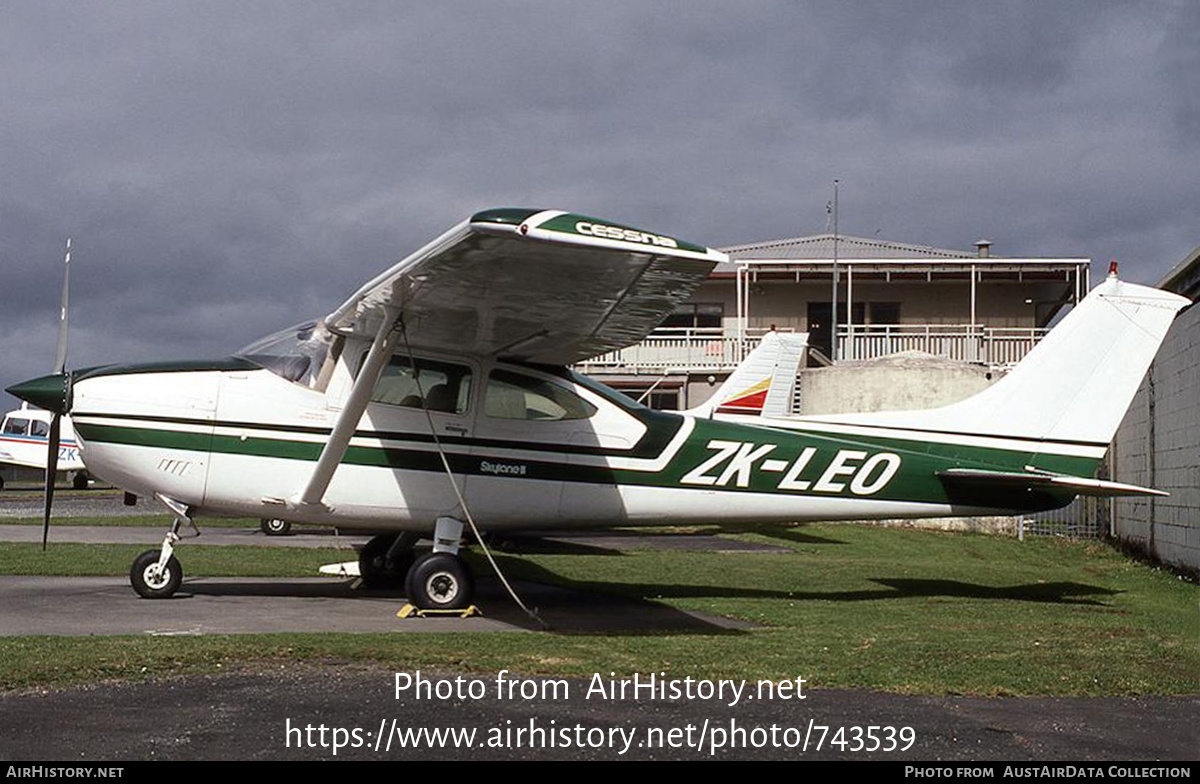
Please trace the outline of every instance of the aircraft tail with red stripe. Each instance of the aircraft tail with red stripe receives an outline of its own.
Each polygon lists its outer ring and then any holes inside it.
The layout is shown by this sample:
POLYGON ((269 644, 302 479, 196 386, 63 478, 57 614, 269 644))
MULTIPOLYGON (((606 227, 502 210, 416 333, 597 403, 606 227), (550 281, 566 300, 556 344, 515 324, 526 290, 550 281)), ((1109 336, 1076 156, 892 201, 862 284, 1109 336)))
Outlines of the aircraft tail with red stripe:
POLYGON ((707 402, 689 412, 695 415, 708 417, 714 414, 734 414, 769 417, 783 417, 791 414, 797 374, 807 351, 808 333, 787 333, 769 332, 707 402))

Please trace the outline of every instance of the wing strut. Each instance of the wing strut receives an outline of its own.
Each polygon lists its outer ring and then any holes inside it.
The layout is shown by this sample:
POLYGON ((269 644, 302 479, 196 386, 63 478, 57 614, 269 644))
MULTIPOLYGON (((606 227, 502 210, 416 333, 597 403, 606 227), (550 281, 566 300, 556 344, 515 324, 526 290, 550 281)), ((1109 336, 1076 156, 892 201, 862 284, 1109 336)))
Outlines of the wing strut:
POLYGON ((391 355, 396 335, 395 328, 400 312, 398 308, 391 306, 384 306, 384 317, 364 363, 356 379, 345 404, 320 455, 310 480, 299 498, 299 505, 320 505, 335 472, 361 419, 383 369, 391 355))

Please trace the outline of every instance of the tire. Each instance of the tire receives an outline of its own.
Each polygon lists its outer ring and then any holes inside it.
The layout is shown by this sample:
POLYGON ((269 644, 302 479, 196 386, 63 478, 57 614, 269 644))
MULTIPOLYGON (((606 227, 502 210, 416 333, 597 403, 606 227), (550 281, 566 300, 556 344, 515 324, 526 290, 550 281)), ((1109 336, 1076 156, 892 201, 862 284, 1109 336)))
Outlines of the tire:
POLYGON ((133 563, 130 574, 131 583, 134 589, 142 598, 153 599, 162 599, 171 597, 178 589, 182 580, 182 568, 173 554, 168 560, 164 574, 154 575, 153 571, 160 557, 161 550, 150 550, 139 555, 133 563))
POLYGON ((263 533, 268 536, 283 536, 290 535, 291 529, 291 522, 276 518, 264 518, 260 520, 260 528, 263 533))
POLYGON ((75 474, 72 479, 72 487, 76 490, 83 490, 89 488, 89 478, 86 472, 80 471, 75 474))
POLYGON ((406 576, 413 562, 415 555, 411 548, 403 551, 396 557, 388 560, 387 555, 398 535, 390 534, 376 535, 364 545, 359 554, 359 572, 363 583, 367 588, 388 589, 403 587, 406 576))
POLYGON ((0 476, 0 489, 1 491, 4 487, 4 480, 3 476, 0 476))
POLYGON ((473 594, 473 580, 470 571, 460 557, 446 553, 430 553, 417 560, 409 571, 406 581, 407 599, 417 608, 427 610, 456 610, 466 608, 471 602, 473 594))

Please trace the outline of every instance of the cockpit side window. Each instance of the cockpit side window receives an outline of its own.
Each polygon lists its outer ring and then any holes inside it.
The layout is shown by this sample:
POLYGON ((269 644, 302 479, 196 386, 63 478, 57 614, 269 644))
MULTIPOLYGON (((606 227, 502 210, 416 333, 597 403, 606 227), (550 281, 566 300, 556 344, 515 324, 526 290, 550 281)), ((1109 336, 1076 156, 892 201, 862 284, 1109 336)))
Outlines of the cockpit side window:
POLYGON ((327 373, 322 374, 337 338, 321 322, 310 321, 277 332, 260 339, 236 352, 234 356, 250 360, 289 381, 320 390, 328 380, 327 373))
POLYGON ((566 388, 545 380, 510 371, 497 369, 489 374, 485 400, 485 412, 487 416, 499 419, 538 420, 560 421, 588 419, 598 411, 596 407, 566 388))
POLYGON ((10 417, 4 422, 3 431, 4 435, 27 435, 29 420, 16 417, 10 417))
POLYGON ((467 366, 427 359, 417 358, 414 365, 408 356, 394 355, 384 369, 371 396, 371 401, 389 405, 456 414, 462 414, 468 410, 471 392, 472 372, 467 366))
POLYGON ((30 423, 31 426, 30 431, 31 436, 44 437, 48 437, 50 427, 49 423, 39 420, 35 420, 30 423))

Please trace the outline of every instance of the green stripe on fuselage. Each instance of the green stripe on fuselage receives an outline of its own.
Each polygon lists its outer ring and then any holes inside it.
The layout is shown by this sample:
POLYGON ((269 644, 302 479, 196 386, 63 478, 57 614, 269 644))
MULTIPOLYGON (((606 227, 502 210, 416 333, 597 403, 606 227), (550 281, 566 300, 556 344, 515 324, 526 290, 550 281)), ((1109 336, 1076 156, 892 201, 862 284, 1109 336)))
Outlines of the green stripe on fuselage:
MULTIPOLYGON (((604 450, 584 445, 558 445, 545 449, 535 443, 498 442, 459 437, 444 445, 453 470, 465 474, 572 482, 748 492, 1026 509, 1052 508, 1071 500, 1073 492, 1026 492, 973 487, 968 483, 945 483, 936 473, 955 467, 1022 472, 1026 466, 1077 476, 1092 476, 1098 460, 983 447, 914 441, 891 438, 804 433, 702 419, 695 420, 694 431, 661 471, 593 465, 595 457, 640 459, 648 463, 661 456, 684 419, 680 416, 646 411, 648 431, 636 450, 604 450), (530 452, 529 458, 511 456, 514 450, 530 452)), ((215 435, 127 425, 115 426, 76 421, 76 430, 89 441, 316 462, 323 443, 271 437, 215 435)), ((414 447, 429 443, 426 434, 359 434, 410 443, 406 445, 348 447, 345 464, 423 471, 443 471, 437 452, 414 447)), ((264 426, 286 433, 286 427, 264 426)))
POLYGON ((878 500, 981 506, 1009 509, 1053 508, 1071 500, 1074 491, 1019 493, 943 482, 936 473, 954 467, 1023 472, 1029 465, 1048 472, 1091 477, 1099 461, 1095 459, 969 445, 907 440, 890 437, 787 431, 758 426, 699 419, 689 440, 655 484, 701 487, 709 489, 791 493, 799 495, 866 498, 878 500), (699 469, 708 460, 708 468, 699 469))

